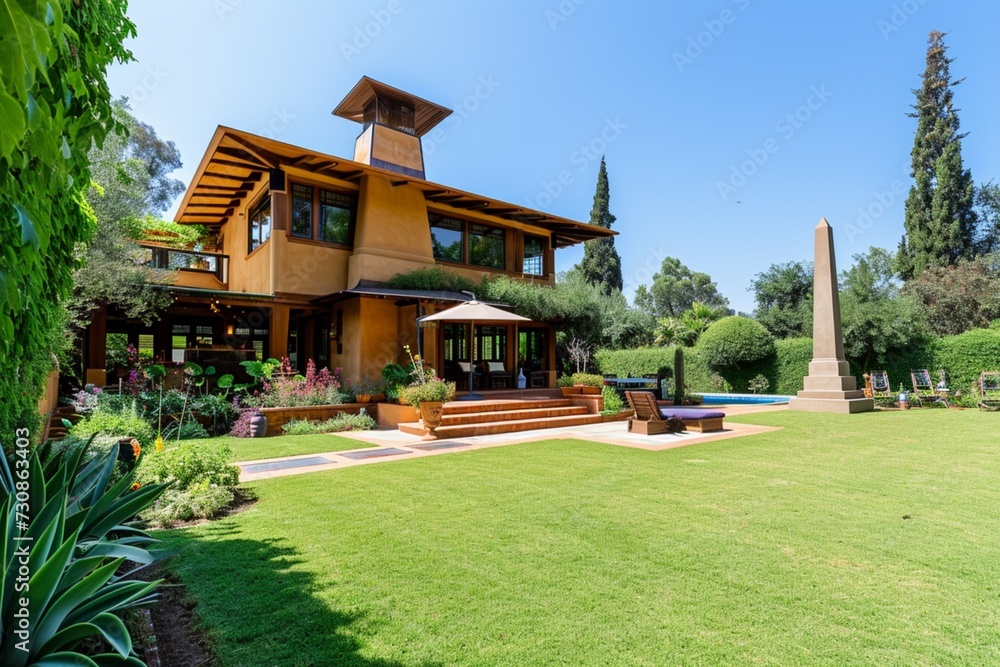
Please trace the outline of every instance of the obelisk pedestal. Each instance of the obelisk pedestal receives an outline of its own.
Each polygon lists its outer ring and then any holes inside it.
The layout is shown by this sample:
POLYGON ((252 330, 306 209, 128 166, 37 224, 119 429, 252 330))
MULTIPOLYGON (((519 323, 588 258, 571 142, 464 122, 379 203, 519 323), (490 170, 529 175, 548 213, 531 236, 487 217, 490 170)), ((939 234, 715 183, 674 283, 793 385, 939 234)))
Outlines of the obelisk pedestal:
POLYGON ((857 389, 856 378, 850 375, 849 365, 844 354, 838 287, 832 228, 824 217, 815 229, 814 283, 813 359, 809 365, 809 375, 803 379, 804 389, 789 401, 789 409, 795 411, 849 413, 869 412, 875 408, 873 399, 864 397, 864 391, 857 389))

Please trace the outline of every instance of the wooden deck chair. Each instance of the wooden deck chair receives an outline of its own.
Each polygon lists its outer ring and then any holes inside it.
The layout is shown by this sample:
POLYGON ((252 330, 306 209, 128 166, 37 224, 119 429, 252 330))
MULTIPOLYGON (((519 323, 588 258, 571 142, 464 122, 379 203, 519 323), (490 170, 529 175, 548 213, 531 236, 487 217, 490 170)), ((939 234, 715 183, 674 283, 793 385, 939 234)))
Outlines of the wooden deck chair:
POLYGON ((938 392, 938 391, 927 369, 911 370, 911 377, 913 389, 913 397, 918 404, 926 403, 938 403, 948 407, 947 397, 938 392))
POLYGON ((679 430, 677 422, 683 423, 683 429, 698 432, 722 431, 725 413, 700 409, 659 406, 653 394, 648 391, 625 391, 626 400, 635 413, 629 424, 629 431, 650 435, 675 432, 679 430))
POLYGON ((996 411, 1000 410, 1000 372, 994 371, 985 371, 981 373, 979 384, 980 391, 979 406, 980 410, 992 411, 996 411))
POLYGON ((892 397, 893 394, 889 380, 887 371, 883 370, 874 370, 870 372, 870 384, 873 397, 892 397))

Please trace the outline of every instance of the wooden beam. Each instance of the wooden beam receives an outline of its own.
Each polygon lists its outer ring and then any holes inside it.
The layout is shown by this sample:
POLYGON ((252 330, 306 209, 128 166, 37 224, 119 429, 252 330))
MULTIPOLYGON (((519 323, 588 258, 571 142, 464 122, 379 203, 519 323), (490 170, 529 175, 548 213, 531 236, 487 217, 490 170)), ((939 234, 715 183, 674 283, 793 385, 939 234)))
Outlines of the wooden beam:
POLYGON ((280 167, 280 160, 275 156, 264 149, 254 146, 241 138, 231 134, 227 134, 226 138, 237 144, 260 161, 266 166, 271 169, 280 167))
POLYGON ((241 169, 245 169, 251 172, 258 171, 267 167, 223 159, 213 156, 209 164, 217 164, 241 169))
POLYGON ((268 169, 271 167, 263 163, 243 149, 220 146, 215 152, 233 159, 245 161, 250 166, 268 169))

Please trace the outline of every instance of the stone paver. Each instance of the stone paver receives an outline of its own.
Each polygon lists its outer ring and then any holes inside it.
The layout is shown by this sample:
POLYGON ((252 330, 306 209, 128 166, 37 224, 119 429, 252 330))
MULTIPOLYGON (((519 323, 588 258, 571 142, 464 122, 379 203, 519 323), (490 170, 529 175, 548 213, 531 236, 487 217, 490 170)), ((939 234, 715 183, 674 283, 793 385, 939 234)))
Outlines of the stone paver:
MULTIPOLYGON (((468 451, 492 447, 556 439, 573 439, 657 451, 712 441, 781 430, 773 427, 727 422, 723 431, 708 433, 689 432, 648 436, 628 432, 626 421, 595 424, 501 434, 467 437, 454 440, 427 440, 394 430, 354 432, 337 434, 386 449, 378 455, 370 448, 242 462, 236 465, 245 466, 239 480, 243 482, 363 465, 367 465, 468 451), (331 463, 315 465, 295 465, 292 461, 324 458, 331 463), (272 467, 265 464, 288 464, 292 467, 272 467)), ((729 416, 787 409, 787 406, 719 406, 729 416)))

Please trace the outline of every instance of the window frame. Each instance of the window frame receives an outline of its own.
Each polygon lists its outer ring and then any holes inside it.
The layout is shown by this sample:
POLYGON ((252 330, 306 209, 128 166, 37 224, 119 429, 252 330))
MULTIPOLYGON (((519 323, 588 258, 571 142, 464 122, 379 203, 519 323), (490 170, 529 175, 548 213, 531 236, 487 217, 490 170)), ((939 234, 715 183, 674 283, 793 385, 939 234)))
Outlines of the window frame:
POLYGON ((315 186, 294 182, 290 184, 289 197, 289 234, 293 237, 299 239, 312 239, 315 233, 314 230, 315 208, 314 204, 316 199, 315 186), (309 190, 309 231, 308 235, 303 235, 295 232, 295 203, 296 199, 302 200, 302 197, 296 197, 295 191, 296 187, 301 188, 305 188, 309 190))
POLYGON ((287 235, 290 240, 299 242, 316 243, 328 246, 343 248, 353 248, 359 198, 359 192, 351 190, 333 188, 328 186, 296 180, 291 182, 289 192, 293 193, 296 186, 310 189, 311 193, 310 216, 310 232, 308 236, 293 233, 292 215, 294 195, 290 194, 288 199, 289 203, 289 221, 287 235), (345 241, 334 241, 324 240, 320 235, 320 227, 323 203, 321 194, 325 192, 349 199, 350 207, 337 207, 349 211, 350 217, 345 241))
POLYGON ((252 254, 262 247, 268 242, 273 231, 273 212, 271 209, 271 195, 269 191, 265 191, 250 205, 247 208, 246 221, 247 219, 247 255, 252 254), (266 207, 269 220, 267 238, 260 238, 263 227, 258 225, 257 235, 254 234, 254 228, 253 219, 266 207), (258 240, 257 246, 253 245, 254 240, 258 240))
POLYGON ((432 251, 435 262, 439 262, 471 268, 475 270, 488 271, 502 273, 510 273, 508 258, 508 247, 511 237, 509 228, 477 220, 458 218, 449 213, 444 213, 428 209, 428 230, 431 235, 432 251), (473 263, 471 248, 471 230, 473 226, 500 232, 502 236, 503 250, 501 267, 473 263), (460 224, 461 244, 461 260, 457 261, 433 254, 433 229, 435 222, 442 220, 460 224))
POLYGON ((545 237, 527 233, 523 235, 521 266, 521 274, 539 277, 544 277, 548 275, 547 259, 548 257, 548 239, 545 237), (541 247, 540 264, 540 273, 535 273, 526 270, 528 256, 527 255, 527 246, 529 239, 534 240, 539 242, 541 247))

